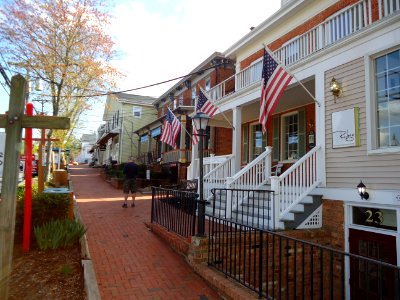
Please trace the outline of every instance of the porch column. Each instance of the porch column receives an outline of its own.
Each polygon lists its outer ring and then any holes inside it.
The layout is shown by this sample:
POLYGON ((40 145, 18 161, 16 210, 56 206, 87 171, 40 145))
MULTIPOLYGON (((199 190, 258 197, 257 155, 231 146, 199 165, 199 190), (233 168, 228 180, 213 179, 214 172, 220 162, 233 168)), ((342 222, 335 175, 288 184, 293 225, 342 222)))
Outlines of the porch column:
POLYGON ((149 155, 150 151, 151 153, 152 145, 152 141, 151 132, 149 129, 148 134, 148 144, 146 157, 145 159, 149 165, 151 163, 149 155))
POLYGON ((233 109, 233 124, 234 128, 232 131, 232 154, 234 155, 233 172, 236 173, 240 170, 241 162, 241 151, 242 147, 241 142, 241 125, 242 121, 241 112, 242 108, 241 107, 237 107, 233 109))
POLYGON ((186 151, 182 151, 182 150, 186 150, 186 119, 186 115, 181 115, 181 123, 180 140, 179 150, 181 150, 179 154, 179 162, 182 163, 186 163, 186 151))
POLYGON ((324 96, 325 90, 325 75, 323 71, 319 71, 319 72, 315 74, 315 98, 321 105, 315 104, 315 111, 316 117, 315 124, 315 128, 316 144, 321 146, 321 150, 317 152, 317 173, 322 184, 322 186, 326 186, 326 179, 325 156, 325 100, 324 96))
POLYGON ((188 175, 188 179, 194 179, 198 177, 198 158, 199 160, 198 146, 196 145, 190 144, 192 145, 191 152, 191 162, 188 175))

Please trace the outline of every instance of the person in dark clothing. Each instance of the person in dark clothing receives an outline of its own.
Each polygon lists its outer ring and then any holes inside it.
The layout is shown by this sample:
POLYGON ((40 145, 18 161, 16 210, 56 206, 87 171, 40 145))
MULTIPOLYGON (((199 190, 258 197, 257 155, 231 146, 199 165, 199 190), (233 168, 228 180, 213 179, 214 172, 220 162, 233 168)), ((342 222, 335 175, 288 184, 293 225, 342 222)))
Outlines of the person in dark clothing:
POLYGON ((136 178, 138 174, 138 167, 136 163, 134 161, 133 157, 129 157, 127 163, 124 167, 123 172, 125 176, 125 179, 123 185, 124 199, 124 203, 121 207, 126 208, 128 207, 128 200, 129 194, 131 191, 132 198, 132 202, 131 207, 135 207, 135 200, 137 189, 136 178))

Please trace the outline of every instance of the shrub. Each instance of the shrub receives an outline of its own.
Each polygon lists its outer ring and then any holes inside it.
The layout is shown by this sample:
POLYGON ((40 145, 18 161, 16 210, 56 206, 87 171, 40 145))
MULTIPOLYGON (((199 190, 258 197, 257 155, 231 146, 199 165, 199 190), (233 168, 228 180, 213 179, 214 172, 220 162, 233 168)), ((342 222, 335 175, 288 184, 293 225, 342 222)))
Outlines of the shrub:
POLYGON ((68 219, 61 220, 53 220, 40 226, 36 226, 34 229, 36 240, 38 245, 41 250, 64 248, 71 246, 78 242, 81 237, 85 234, 86 230, 83 225, 83 224, 77 221, 68 219))
MULTIPOLYGON (((31 228, 33 228, 36 226, 40 226, 46 222, 50 220, 61 219, 65 219, 68 215, 68 210, 70 203, 70 198, 69 194, 61 194, 39 193, 33 187, 32 198, 32 205, 31 228)), ((15 229, 16 239, 20 238, 22 234, 23 227, 24 205, 24 186, 18 186, 17 203, 15 225, 15 229)))

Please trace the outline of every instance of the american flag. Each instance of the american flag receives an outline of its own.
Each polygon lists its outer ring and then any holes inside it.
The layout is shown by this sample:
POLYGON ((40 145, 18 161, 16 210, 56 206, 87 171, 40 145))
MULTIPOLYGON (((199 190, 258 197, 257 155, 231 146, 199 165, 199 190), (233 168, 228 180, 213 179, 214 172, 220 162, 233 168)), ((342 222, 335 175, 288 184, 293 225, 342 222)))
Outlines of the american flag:
POLYGON ((263 134, 266 130, 268 117, 272 114, 282 95, 285 89, 290 82, 293 77, 285 71, 282 66, 277 63, 269 54, 265 48, 264 50, 263 66, 262 75, 261 106, 260 111, 259 121, 262 126, 263 134))
POLYGON ((196 107, 196 111, 200 111, 208 115, 209 115, 210 118, 214 116, 214 115, 217 111, 217 107, 215 107, 203 92, 201 88, 200 90, 196 107))
POLYGON ((166 143, 175 148, 177 148, 175 141, 180 131, 181 124, 180 122, 175 116, 169 108, 168 108, 164 123, 164 125, 162 133, 160 140, 166 143))
POLYGON ((197 145, 199 141, 199 137, 198 132, 195 126, 194 125, 194 121, 192 121, 192 143, 193 145, 197 145))

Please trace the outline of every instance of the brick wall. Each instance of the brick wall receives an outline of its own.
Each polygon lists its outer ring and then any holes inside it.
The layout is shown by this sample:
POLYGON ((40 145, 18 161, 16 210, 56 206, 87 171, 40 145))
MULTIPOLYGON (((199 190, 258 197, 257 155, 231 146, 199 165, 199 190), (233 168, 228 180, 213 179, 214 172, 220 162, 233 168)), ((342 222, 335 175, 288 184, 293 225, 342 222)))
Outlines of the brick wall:
POLYGON ((230 128, 217 127, 216 129, 215 127, 215 143, 214 147, 215 151, 215 155, 227 155, 232 153, 232 129, 230 128))

